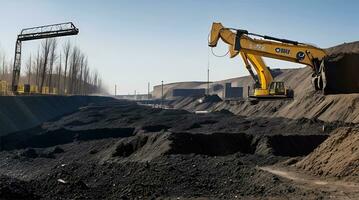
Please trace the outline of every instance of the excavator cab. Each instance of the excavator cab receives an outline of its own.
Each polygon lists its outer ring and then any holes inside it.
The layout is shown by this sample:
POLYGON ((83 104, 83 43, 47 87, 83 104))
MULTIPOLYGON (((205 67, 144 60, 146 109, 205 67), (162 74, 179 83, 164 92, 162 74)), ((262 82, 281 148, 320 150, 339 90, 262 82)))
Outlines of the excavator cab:
POLYGON ((288 98, 293 98, 294 96, 294 91, 292 89, 288 88, 286 88, 284 82, 278 81, 274 81, 270 83, 269 90, 269 94, 272 96, 282 96, 288 98))
POLYGON ((250 96, 250 98, 255 99, 276 99, 289 98, 293 98, 294 96, 294 91, 291 89, 286 87, 284 82, 280 81, 272 81, 267 89, 263 89, 257 86, 254 86, 255 90, 254 91, 254 95, 250 96))
POLYGON ((284 82, 271 82, 269 88, 269 94, 272 95, 284 95, 285 93, 285 91, 284 82))

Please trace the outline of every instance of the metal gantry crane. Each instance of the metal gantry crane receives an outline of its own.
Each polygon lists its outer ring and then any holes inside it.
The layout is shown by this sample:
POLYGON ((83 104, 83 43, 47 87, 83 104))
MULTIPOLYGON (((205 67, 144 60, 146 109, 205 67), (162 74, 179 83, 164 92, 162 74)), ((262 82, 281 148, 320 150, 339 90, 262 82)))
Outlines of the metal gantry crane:
POLYGON ((16 93, 19 82, 21 66, 21 56, 22 42, 32 40, 49 38, 65 36, 76 35, 79 33, 79 29, 71 22, 65 22, 67 23, 63 23, 41 26, 35 27, 22 29, 22 30, 18 36, 16 41, 15 50, 15 55, 14 60, 12 80, 12 84, 11 88, 14 93, 16 93))

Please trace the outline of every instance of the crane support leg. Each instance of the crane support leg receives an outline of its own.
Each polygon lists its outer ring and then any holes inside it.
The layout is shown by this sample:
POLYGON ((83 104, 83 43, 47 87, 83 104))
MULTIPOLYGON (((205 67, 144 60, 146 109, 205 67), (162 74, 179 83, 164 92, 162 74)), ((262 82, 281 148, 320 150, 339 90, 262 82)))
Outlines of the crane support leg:
POLYGON ((12 79, 12 91, 15 92, 17 91, 18 82, 19 82, 21 62, 21 51, 22 43, 19 39, 18 41, 17 39, 15 47, 15 52, 14 65, 12 79))

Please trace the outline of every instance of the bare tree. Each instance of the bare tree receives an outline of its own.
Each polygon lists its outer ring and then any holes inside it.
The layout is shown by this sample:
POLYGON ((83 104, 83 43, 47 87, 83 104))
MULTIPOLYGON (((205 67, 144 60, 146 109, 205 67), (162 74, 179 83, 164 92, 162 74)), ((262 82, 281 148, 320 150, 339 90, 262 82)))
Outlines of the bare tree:
POLYGON ((52 93, 53 89, 52 79, 53 75, 53 69, 54 63, 57 58, 56 56, 57 40, 53 38, 53 39, 50 40, 50 49, 49 72, 49 82, 48 84, 49 88, 49 92, 52 93))
POLYGON ((31 84, 31 78, 32 62, 32 56, 30 55, 28 60, 26 64, 26 68, 27 70, 26 74, 27 78, 27 84, 31 84))
POLYGON ((41 61, 40 55, 39 51, 40 53, 39 47, 38 49, 36 59, 35 63, 36 61, 35 68, 36 68, 35 71, 36 75, 35 73, 35 83, 37 86, 38 88, 39 86, 39 82, 40 78, 39 75, 40 77, 41 61))
POLYGON ((69 40, 67 40, 67 41, 63 47, 64 59, 65 59, 64 62, 64 83, 63 87, 64 91, 67 90, 67 85, 68 83, 67 78, 67 74, 68 64, 71 48, 71 44, 69 40))
POLYGON ((11 62, 8 62, 6 66, 7 66, 6 69, 6 78, 5 80, 9 82, 11 81, 13 70, 12 72, 13 66, 14 65, 12 65, 14 61, 13 60, 12 58, 10 61, 11 62))
POLYGON ((85 57, 82 63, 81 69, 80 72, 81 70, 80 75, 81 73, 80 90, 81 94, 85 94, 85 71, 87 67, 88 63, 88 61, 87 57, 85 57))
POLYGON ((61 88, 61 79, 62 63, 62 56, 60 52, 58 67, 57 68, 57 84, 58 94, 60 94, 61 88))
POLYGON ((7 62, 5 54, 3 54, 2 57, 1 67, 0 74, 0 80, 9 81, 11 80, 11 77, 9 76, 13 75, 11 73, 12 66, 11 63, 7 62))
POLYGON ((94 87, 95 89, 98 85, 98 72, 96 69, 93 73, 92 79, 92 83, 91 83, 94 87))
POLYGON ((83 75, 83 68, 85 60, 85 55, 82 53, 81 52, 79 59, 79 71, 77 81, 77 93, 82 94, 81 88, 83 75))
POLYGON ((4 80, 5 80, 5 73, 6 69, 5 60, 5 53, 2 57, 2 67, 1 74, 2 72, 1 79, 4 80))
POLYGON ((84 94, 88 94, 89 90, 89 69, 87 61, 87 60, 86 58, 86 63, 84 67, 84 87, 83 85, 84 94))
POLYGON ((40 86, 40 91, 41 93, 44 85, 44 84, 46 76, 47 67, 49 55, 51 46, 51 42, 50 39, 46 39, 43 43, 42 41, 42 68, 40 86))
POLYGON ((72 52, 70 61, 71 63, 69 76, 70 78, 70 93, 74 93, 75 92, 76 84, 77 81, 76 80, 78 72, 78 67, 79 63, 80 53, 81 53, 78 47, 74 47, 72 52))

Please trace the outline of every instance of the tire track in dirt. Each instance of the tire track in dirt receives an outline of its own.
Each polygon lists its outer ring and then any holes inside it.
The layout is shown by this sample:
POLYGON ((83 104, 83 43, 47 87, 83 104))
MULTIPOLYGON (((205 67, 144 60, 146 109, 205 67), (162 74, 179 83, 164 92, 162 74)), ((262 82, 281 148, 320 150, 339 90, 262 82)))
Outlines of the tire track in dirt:
POLYGON ((288 180, 292 181, 296 186, 318 190, 330 193, 330 199, 346 199, 350 200, 355 199, 359 199, 359 184, 351 182, 339 181, 325 179, 312 176, 296 172, 288 169, 271 166, 266 166, 262 167, 257 167, 257 169, 270 173, 288 180))

